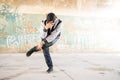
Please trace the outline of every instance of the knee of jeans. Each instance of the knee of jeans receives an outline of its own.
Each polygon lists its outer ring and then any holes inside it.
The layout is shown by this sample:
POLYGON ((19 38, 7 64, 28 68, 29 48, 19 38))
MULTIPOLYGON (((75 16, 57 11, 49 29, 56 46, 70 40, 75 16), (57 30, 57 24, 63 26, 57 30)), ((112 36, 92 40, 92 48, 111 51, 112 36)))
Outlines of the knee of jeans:
POLYGON ((47 43, 43 45, 42 49, 47 48, 53 45, 53 43, 51 42, 49 43, 47 43))

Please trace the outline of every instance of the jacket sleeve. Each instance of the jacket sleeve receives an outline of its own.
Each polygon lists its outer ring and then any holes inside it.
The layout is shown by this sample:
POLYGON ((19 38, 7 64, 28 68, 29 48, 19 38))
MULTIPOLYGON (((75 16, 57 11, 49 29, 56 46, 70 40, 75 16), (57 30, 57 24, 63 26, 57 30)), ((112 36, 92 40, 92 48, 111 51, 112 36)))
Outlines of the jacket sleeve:
POLYGON ((47 35, 47 30, 45 29, 45 25, 43 20, 41 23, 42 30, 43 30, 41 35, 41 39, 45 39, 47 35))

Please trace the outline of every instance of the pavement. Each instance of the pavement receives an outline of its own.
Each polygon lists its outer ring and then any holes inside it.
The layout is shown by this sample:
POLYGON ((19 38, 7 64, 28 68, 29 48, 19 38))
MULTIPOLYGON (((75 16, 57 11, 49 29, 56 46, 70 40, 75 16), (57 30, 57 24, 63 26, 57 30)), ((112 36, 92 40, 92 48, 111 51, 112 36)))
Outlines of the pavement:
POLYGON ((44 58, 43 54, 41 53, 34 53, 32 56, 28 57, 25 56, 25 53, 0 53, 0 80, 120 80, 120 54, 118 53, 80 53, 51 53, 51 56, 53 60, 54 66, 54 70, 52 73, 48 73, 46 72, 47 68, 44 58))

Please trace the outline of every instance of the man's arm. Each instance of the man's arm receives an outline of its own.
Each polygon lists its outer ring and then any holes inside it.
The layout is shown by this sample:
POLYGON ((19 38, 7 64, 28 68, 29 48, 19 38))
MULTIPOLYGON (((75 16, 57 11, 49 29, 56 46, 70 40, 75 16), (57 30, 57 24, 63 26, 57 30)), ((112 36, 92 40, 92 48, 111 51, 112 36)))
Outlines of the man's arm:
POLYGON ((49 29, 50 27, 51 29, 54 24, 50 21, 51 22, 46 22, 45 20, 46 24, 45 26, 44 22, 41 24, 43 28, 43 33, 41 37, 42 39, 46 38, 48 29, 49 29))
POLYGON ((40 50, 41 50, 43 45, 48 42, 44 41, 46 39, 47 33, 49 28, 53 28, 52 27, 54 24, 51 22, 46 22, 46 26, 44 23, 44 20, 41 25, 43 27, 43 31, 42 36, 41 35, 42 41, 40 43, 40 45, 39 43, 37 48, 40 50))
POLYGON ((47 34, 47 29, 45 29, 45 26, 44 21, 42 21, 41 26, 43 28, 42 31, 43 29, 41 36, 42 39, 46 38, 47 34))
MULTIPOLYGON (((41 36, 42 40, 38 46, 41 50, 44 44, 44 46, 49 46, 53 44, 52 41, 56 39, 55 38, 59 35, 61 31, 62 23, 60 23, 57 25, 56 23, 57 27, 51 34, 52 35, 50 35, 47 37, 46 38, 47 34, 47 29, 50 29, 45 27, 48 27, 44 25, 43 27, 44 27, 43 31, 44 35, 41 36)), ((50 27, 50 25, 47 26, 50 27)), ((53 26, 53 25, 52 24, 52 26, 53 26)))
POLYGON ((58 35, 59 33, 60 35, 62 23, 60 23, 57 27, 51 34, 51 36, 50 34, 47 38, 43 39, 44 42, 48 42, 48 43, 53 41, 58 35))

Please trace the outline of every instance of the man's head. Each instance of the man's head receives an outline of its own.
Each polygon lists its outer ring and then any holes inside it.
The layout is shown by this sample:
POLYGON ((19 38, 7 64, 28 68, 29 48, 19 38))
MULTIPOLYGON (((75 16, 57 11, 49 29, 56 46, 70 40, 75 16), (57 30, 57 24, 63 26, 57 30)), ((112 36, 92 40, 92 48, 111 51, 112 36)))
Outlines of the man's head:
POLYGON ((47 22, 53 22, 53 24, 56 18, 57 18, 55 14, 53 13, 48 13, 46 17, 47 22))

